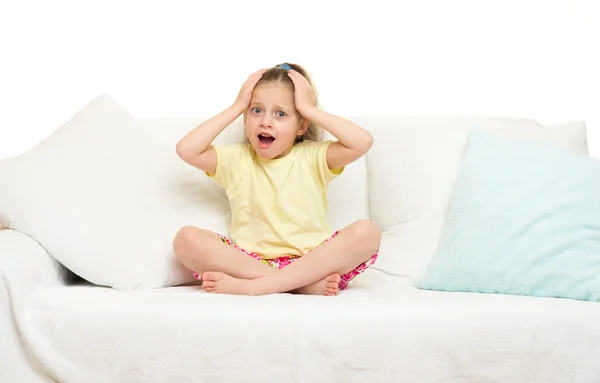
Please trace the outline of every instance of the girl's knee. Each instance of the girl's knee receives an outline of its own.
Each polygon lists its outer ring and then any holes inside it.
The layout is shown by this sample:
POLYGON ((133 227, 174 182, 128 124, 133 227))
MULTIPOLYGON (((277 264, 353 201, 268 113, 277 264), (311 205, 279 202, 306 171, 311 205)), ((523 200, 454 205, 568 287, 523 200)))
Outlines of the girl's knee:
POLYGON ((209 231, 190 226, 183 226, 177 233, 173 241, 173 249, 176 255, 179 259, 201 254, 204 247, 219 237, 216 234, 209 231))
POLYGON ((356 246, 364 246, 369 248, 374 252, 378 249, 381 239, 381 233, 378 227, 370 220, 362 219, 349 226, 350 231, 349 236, 356 246))

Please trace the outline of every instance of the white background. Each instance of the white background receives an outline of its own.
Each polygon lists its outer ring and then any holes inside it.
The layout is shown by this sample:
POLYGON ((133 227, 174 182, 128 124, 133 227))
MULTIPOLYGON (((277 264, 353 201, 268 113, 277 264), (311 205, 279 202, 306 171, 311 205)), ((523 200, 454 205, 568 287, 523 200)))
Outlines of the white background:
POLYGON ((324 110, 346 116, 480 116, 533 118, 546 125, 584 119, 588 124, 591 154, 600 157, 600 0, 517 0, 309 1, 150 1, 102 0, 12 1, 0 0, 0 158, 18 154, 48 135, 99 94, 109 94, 136 117, 210 117, 233 102, 242 83, 251 72, 286 61, 303 64, 314 78, 324 110))

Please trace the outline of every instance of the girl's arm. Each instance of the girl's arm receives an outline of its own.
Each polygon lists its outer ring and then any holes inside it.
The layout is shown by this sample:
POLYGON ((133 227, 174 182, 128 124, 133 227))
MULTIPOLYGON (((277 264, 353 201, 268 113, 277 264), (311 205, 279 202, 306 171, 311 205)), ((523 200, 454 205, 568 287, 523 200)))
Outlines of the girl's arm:
POLYGON ((307 119, 320 126, 339 140, 334 142, 328 147, 327 154, 327 164, 330 169, 337 169, 347 165, 355 161, 362 156, 371 148, 373 141, 372 135, 364 129, 346 119, 331 114, 315 107, 311 109, 306 110, 303 114, 307 119))
POLYGON ((182 138, 176 145, 176 151, 180 158, 187 163, 199 169, 212 174, 216 173, 217 161, 217 152, 211 144, 220 133, 247 109, 255 86, 266 70, 262 69, 250 75, 242 87, 235 102, 229 107, 220 113, 198 126, 182 138))
POLYGON ((244 111, 233 105, 206 121, 191 131, 178 142, 176 146, 176 151, 180 158, 187 163, 203 171, 213 174, 215 173, 217 164, 217 156, 216 151, 211 144, 217 136, 244 111))
POLYGON ((295 91, 295 103, 299 113, 307 119, 320 126, 339 140, 331 144, 328 149, 327 154, 327 161, 329 169, 336 169, 347 165, 353 162, 362 156, 371 148, 373 141, 372 135, 364 129, 346 119, 334 115, 319 109, 315 105, 316 96, 313 89, 306 78, 294 70, 290 70, 287 75, 293 80, 295 91))

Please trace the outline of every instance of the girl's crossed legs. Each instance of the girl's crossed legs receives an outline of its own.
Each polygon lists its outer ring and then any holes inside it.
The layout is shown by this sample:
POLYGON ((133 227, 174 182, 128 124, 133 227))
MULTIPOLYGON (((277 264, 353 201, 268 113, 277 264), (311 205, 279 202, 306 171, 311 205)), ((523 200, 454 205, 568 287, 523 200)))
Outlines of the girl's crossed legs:
POLYGON ((252 295, 260 295, 274 293, 291 292, 304 294, 335 295, 339 288, 344 289, 348 282, 375 262, 380 241, 380 232, 372 222, 367 220, 360 220, 335 233, 332 237, 303 256, 295 259, 284 258, 281 263, 276 259, 274 267, 256 260, 253 254, 225 243, 223 238, 214 233, 192 227, 186 227, 180 230, 174 241, 174 250, 179 260, 190 270, 197 271, 202 274, 202 287, 206 292, 252 295))

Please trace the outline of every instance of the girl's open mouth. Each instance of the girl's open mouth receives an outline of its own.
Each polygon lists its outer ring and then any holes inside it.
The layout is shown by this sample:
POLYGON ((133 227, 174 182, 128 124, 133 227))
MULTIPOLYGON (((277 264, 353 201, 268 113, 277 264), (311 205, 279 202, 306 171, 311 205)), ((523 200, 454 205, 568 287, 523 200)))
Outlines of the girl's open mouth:
POLYGON ((262 133, 258 135, 259 142, 261 147, 267 147, 271 145, 274 142, 275 138, 267 134, 264 134, 262 133))

